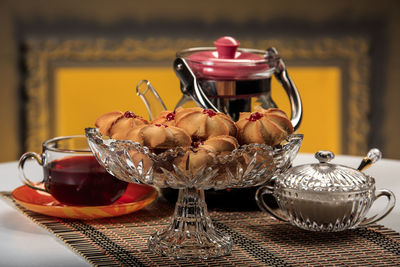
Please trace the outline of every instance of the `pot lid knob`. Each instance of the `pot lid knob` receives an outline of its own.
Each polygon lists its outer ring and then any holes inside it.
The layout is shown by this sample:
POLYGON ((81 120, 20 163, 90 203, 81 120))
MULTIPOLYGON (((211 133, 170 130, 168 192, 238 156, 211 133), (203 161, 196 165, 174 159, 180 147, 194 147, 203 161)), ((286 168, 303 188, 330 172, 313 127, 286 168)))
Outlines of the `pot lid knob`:
POLYGON ((235 39, 229 36, 225 36, 218 39, 214 42, 216 49, 218 53, 218 58, 223 59, 234 59, 238 46, 239 48, 240 42, 235 39))
POLYGON ((326 151, 322 150, 315 153, 315 158, 318 159, 320 163, 329 163, 335 156, 333 152, 329 151, 326 151))

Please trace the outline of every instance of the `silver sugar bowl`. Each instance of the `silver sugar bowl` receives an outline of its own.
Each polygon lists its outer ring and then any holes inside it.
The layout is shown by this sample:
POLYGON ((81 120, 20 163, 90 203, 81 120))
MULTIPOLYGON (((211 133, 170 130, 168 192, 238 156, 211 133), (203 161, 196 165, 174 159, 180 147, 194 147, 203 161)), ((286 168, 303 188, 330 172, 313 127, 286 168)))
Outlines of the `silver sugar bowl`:
POLYGON ((382 157, 379 149, 372 149, 364 159, 359 168, 355 169, 341 165, 336 165, 329 162, 335 157, 331 151, 320 151, 315 154, 320 163, 302 165, 291 168, 276 177, 273 185, 266 185, 259 188, 256 194, 256 201, 261 209, 278 219, 307 230, 331 232, 349 229, 374 223, 382 219, 390 213, 395 204, 395 195, 389 190, 375 188, 375 179, 361 171, 382 157), (387 204, 385 208, 367 218, 367 214, 375 200, 383 196, 387 198, 387 204), (267 194, 275 198, 278 205, 273 205, 264 198, 267 194))

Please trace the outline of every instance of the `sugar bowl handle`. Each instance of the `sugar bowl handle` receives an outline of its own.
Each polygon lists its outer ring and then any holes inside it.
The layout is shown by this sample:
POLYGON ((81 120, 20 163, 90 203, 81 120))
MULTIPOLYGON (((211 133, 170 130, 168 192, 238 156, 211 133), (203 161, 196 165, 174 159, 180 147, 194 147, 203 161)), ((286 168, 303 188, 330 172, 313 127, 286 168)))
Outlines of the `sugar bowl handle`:
POLYGON ((30 180, 26 177, 24 167, 27 160, 32 159, 36 160, 39 165, 43 166, 43 162, 42 157, 38 154, 34 152, 25 152, 21 157, 18 164, 19 178, 21 179, 22 183, 31 188, 35 190, 37 190, 47 192, 44 188, 44 184, 42 180, 42 182, 34 182, 30 180))
POLYGON ((365 226, 376 222, 382 219, 388 215, 391 212, 395 205, 396 199, 394 194, 392 191, 385 189, 378 189, 380 190, 376 190, 375 195, 376 193, 374 201, 380 197, 384 196, 386 197, 388 201, 386 207, 382 210, 381 210, 374 215, 368 218, 366 218, 358 225, 363 226, 365 226))
POLYGON ((274 188, 274 187, 269 185, 266 185, 259 187, 256 193, 255 197, 257 204, 261 210, 267 213, 273 217, 281 221, 288 222, 288 217, 282 211, 278 206, 273 207, 268 205, 264 200, 264 195, 269 195, 273 196, 274 188))

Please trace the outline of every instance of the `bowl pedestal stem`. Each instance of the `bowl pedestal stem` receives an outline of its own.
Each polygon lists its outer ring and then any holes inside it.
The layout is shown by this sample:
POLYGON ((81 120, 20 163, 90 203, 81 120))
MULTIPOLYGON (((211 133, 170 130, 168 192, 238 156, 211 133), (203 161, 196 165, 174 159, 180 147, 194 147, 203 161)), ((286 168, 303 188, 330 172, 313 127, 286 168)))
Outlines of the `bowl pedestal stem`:
POLYGON ((179 189, 179 194, 174 213, 170 223, 167 228, 157 232, 151 236, 148 243, 150 251, 163 255, 175 258, 201 258, 206 259, 212 257, 222 256, 230 253, 232 249, 232 240, 230 236, 220 232, 215 229, 208 213, 203 190, 192 188, 179 189))

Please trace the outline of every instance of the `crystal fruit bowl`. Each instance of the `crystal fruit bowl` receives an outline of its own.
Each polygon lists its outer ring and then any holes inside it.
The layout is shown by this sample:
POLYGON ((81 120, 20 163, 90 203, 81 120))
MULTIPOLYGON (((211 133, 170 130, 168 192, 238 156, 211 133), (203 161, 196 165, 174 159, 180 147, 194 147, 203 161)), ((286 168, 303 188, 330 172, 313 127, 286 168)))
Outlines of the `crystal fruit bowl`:
POLYGON ((168 187, 180 190, 171 223, 164 229, 153 234, 150 238, 148 244, 150 250, 156 253, 176 258, 206 258, 222 256, 230 253, 232 249, 232 237, 216 230, 208 213, 203 190, 211 189, 240 188, 260 185, 268 181, 274 176, 286 170, 291 164, 297 154, 302 142, 303 134, 291 134, 281 145, 274 147, 257 144, 244 145, 233 151, 228 155, 196 158, 190 148, 179 147, 164 151, 154 151, 137 143, 130 141, 109 139, 102 136, 96 128, 86 128, 85 132, 90 148, 101 165, 105 167, 107 171, 116 177, 127 182, 142 183, 162 188, 168 187))

